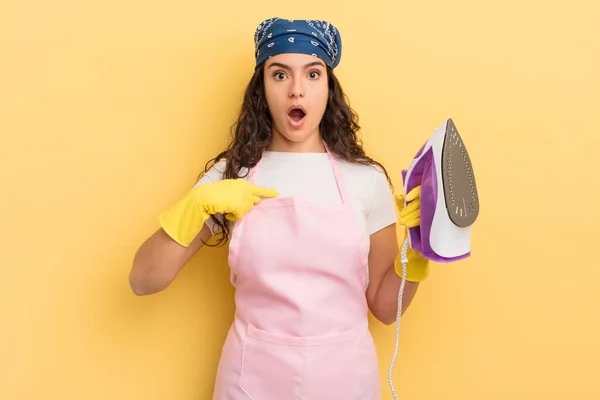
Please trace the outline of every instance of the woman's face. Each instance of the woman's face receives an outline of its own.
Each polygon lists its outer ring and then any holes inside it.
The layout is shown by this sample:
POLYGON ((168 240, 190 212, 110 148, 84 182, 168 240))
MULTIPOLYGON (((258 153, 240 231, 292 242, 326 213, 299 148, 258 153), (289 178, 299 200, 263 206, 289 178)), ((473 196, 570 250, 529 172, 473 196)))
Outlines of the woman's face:
POLYGON ((318 151, 323 149, 322 142, 320 137, 319 126, 328 101, 328 79, 325 63, 319 58, 309 55, 293 53, 276 55, 265 62, 264 81, 266 98, 274 125, 273 141, 270 147, 274 151, 318 151))

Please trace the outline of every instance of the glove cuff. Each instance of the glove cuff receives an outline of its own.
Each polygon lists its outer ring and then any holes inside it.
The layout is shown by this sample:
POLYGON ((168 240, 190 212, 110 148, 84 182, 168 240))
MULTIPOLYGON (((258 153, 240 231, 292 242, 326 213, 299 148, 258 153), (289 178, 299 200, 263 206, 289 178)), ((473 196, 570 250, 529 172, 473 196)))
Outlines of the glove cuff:
MULTIPOLYGON (((429 260, 425 259, 422 255, 419 254, 411 259, 411 255, 408 255, 409 260, 406 264, 406 280, 413 282, 419 282, 423 281, 428 277, 429 273, 429 260)), ((399 253, 394 262, 394 268, 398 276, 402 278, 403 272, 403 268, 401 260, 401 254, 399 253)))
POLYGON ((173 206, 161 214, 159 218, 161 227, 172 239, 184 247, 188 247, 202 229, 203 225, 210 215, 205 212, 202 207, 197 206, 189 193, 173 206))

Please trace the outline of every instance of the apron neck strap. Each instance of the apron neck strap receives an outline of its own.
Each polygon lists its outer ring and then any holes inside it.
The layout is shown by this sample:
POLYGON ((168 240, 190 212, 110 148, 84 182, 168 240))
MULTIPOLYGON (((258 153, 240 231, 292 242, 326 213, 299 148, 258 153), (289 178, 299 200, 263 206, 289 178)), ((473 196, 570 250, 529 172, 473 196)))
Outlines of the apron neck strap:
POLYGON ((347 190, 341 169, 338 161, 335 156, 330 150, 327 144, 323 141, 324 146, 329 157, 332 167, 334 175, 340 196, 343 203, 347 203, 349 201, 349 197, 347 193, 347 190))

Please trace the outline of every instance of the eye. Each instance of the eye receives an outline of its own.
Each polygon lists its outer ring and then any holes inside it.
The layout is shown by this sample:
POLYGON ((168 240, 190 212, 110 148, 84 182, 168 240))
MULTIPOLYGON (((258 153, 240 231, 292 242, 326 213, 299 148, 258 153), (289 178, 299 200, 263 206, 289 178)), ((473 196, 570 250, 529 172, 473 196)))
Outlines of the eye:
POLYGON ((316 79, 320 76, 320 72, 316 71, 312 71, 309 73, 309 77, 312 79, 316 79))
POLYGON ((273 76, 274 76, 276 80, 281 80, 285 79, 286 75, 282 72, 278 71, 280 72, 276 72, 273 76))

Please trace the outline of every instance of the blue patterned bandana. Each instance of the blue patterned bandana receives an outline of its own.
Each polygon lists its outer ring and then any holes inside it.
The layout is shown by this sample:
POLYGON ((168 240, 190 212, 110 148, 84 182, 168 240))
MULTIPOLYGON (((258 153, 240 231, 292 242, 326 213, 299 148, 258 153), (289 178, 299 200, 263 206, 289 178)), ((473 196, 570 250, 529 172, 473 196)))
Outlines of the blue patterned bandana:
POLYGON ((256 68, 273 56, 284 53, 300 53, 317 56, 333 69, 339 64, 341 55, 341 38, 336 28, 327 21, 319 20, 291 20, 276 18, 271 18, 262 22, 257 28, 254 36, 255 48, 256 68))

